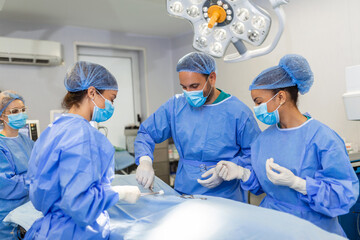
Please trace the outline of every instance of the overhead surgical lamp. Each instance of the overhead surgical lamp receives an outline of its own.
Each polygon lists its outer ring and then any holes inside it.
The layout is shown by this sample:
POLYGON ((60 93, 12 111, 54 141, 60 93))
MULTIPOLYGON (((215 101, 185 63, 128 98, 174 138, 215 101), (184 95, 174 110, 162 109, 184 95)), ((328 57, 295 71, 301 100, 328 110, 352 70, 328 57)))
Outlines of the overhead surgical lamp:
POLYGON ((257 5, 250 3, 249 0, 167 0, 167 10, 170 15, 189 20, 193 24, 194 32, 193 47, 198 50, 205 52, 215 57, 223 57, 230 43, 233 43, 238 52, 224 56, 224 62, 239 62, 270 53, 276 46, 283 32, 285 19, 285 15, 281 5, 287 4, 289 0, 269 0, 275 13, 279 21, 279 29, 272 43, 266 47, 253 50, 248 50, 243 42, 256 46, 260 46, 265 40, 270 30, 271 22, 271 17, 266 11, 257 5))

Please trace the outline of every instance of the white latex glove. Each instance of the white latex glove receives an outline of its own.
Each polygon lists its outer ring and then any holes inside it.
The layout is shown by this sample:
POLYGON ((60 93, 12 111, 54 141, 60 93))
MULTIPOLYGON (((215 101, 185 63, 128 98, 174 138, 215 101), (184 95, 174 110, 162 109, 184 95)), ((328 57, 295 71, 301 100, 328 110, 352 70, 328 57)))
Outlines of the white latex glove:
POLYGON ((251 172, 248 168, 244 168, 232 162, 228 161, 219 161, 215 169, 217 174, 223 179, 226 181, 230 181, 236 179, 240 179, 244 181, 245 182, 249 179, 251 172))
POLYGON ((204 174, 200 177, 205 178, 211 175, 212 175, 211 177, 205 180, 197 179, 197 182, 203 186, 207 188, 214 188, 221 184, 223 181, 223 179, 219 177, 215 170, 215 168, 213 168, 211 169, 204 173, 204 174))
POLYGON ((155 176, 153 167, 152 166, 152 161, 150 157, 148 156, 142 156, 139 161, 140 163, 136 171, 136 179, 139 185, 141 185, 145 188, 148 188, 153 185, 154 177, 155 176))
POLYGON ((271 158, 266 160, 266 173, 269 180, 276 185, 285 186, 289 187, 303 194, 303 195, 307 195, 306 186, 306 180, 303 179, 294 175, 290 170, 275 163, 273 158, 271 158), (273 169, 279 172, 279 173, 273 171, 273 169))
POLYGON ((139 198, 141 193, 138 187, 136 186, 113 186, 112 189, 116 192, 117 192, 119 196, 119 200, 125 201, 132 204, 136 203, 139 198))

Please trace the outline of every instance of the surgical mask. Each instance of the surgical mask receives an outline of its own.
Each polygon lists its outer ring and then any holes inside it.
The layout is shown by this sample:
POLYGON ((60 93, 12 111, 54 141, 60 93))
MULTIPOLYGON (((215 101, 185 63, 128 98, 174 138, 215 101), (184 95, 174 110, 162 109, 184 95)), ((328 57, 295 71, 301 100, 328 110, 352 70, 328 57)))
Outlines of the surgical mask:
POLYGON ((106 121, 112 117, 114 110, 114 108, 111 102, 105 98, 104 98, 102 94, 98 92, 101 97, 105 100, 105 108, 103 109, 98 107, 92 99, 91 100, 94 104, 95 105, 93 110, 92 121, 101 122, 102 122, 106 121))
POLYGON ((212 88, 209 93, 205 98, 203 95, 203 91, 208 81, 208 78, 202 90, 194 91, 189 91, 183 90, 185 96, 188 103, 193 107, 199 107, 203 105, 206 101, 212 90, 212 88))
POLYGON ((280 119, 278 110, 282 104, 279 105, 275 111, 269 113, 267 109, 267 103, 274 99, 278 94, 277 92, 271 99, 266 102, 254 107, 254 111, 256 116, 259 120, 265 124, 269 125, 273 125, 274 124, 279 123, 280 119))
POLYGON ((8 124, 7 125, 16 130, 17 130, 25 126, 26 122, 27 118, 28 120, 28 115, 24 112, 20 112, 22 113, 14 114, 7 115, 9 122, 4 121, 8 124))

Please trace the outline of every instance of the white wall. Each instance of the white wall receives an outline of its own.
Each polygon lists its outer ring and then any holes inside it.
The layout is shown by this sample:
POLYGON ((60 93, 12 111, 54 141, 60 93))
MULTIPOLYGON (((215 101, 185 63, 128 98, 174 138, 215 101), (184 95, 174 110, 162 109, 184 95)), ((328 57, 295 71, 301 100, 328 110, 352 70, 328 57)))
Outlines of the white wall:
POLYGON ((39 25, 1 21, 0 24, 0 36, 49 40, 61 42, 63 46, 65 64, 62 66, 46 67, 13 65, 0 64, 0 90, 12 89, 22 94, 29 109, 29 119, 40 119, 41 130, 44 130, 49 123, 49 111, 52 109, 60 109, 61 102, 66 92, 63 82, 66 70, 74 64, 74 48, 73 44, 75 41, 121 45, 137 47, 146 49, 146 72, 148 91, 149 113, 153 112, 165 101, 174 94, 173 87, 171 61, 171 44, 170 39, 129 35, 125 33, 114 32, 102 30, 67 26, 39 25))
MULTIPOLYGON (((222 59, 217 59, 218 67, 218 77, 217 86, 243 100, 249 107, 253 106, 248 87, 254 77, 264 69, 277 64, 280 58, 287 53, 295 53, 300 54, 307 58, 311 65, 315 75, 315 82, 310 92, 300 98, 300 109, 304 112, 309 112, 317 119, 328 125, 349 141, 360 145, 360 122, 347 121, 342 99, 342 95, 345 91, 345 66, 360 64, 360 15, 358 11, 360 7, 360 0, 294 0, 284 7, 287 20, 284 34, 277 48, 269 55, 238 63, 224 63, 222 59)), ((93 29, 68 26, 39 25, 0 21, 0 36, 17 37, 58 41, 64 45, 64 54, 65 66, 47 67, 4 65, 0 65, 0 90, 13 89, 24 95, 30 109, 29 113, 30 119, 40 119, 42 131, 49 122, 49 111, 60 107, 61 100, 66 91, 63 85, 63 78, 68 66, 72 65, 74 61, 73 41, 81 41, 142 47, 146 49, 149 109, 149 113, 153 112, 164 102, 175 93, 181 92, 177 74, 175 70, 178 59, 187 53, 195 50, 191 47, 192 41, 192 33, 171 39, 134 36, 129 34, 93 29)), ((232 46, 227 52, 235 52, 232 46)), ((276 28, 276 22, 272 25, 276 28)), ((270 38, 275 34, 271 33, 270 38)))
MULTIPOLYGON (((315 118, 331 127, 349 142, 354 142, 360 145, 360 123, 347 120, 342 98, 346 88, 345 79, 345 67, 360 64, 360 0, 294 0, 284 7, 286 15, 286 24, 284 33, 276 49, 270 54, 244 62, 234 63, 224 63, 222 59, 217 59, 218 67, 218 75, 217 86, 239 98, 252 108, 253 104, 248 88, 252 80, 264 69, 278 64, 279 59, 284 55, 290 53, 297 53, 307 58, 315 75, 315 82, 309 93, 299 98, 299 106, 302 112, 308 112, 315 118)), ((177 38, 172 40, 173 62, 175 66, 179 58, 190 51, 194 51, 192 47, 188 47, 192 44, 192 34, 177 38)), ((175 92, 181 92, 177 74, 174 74, 174 86, 175 92)), ((234 48, 230 47, 227 52, 235 52, 234 48)), ((272 25, 277 29, 277 22, 272 25)), ((274 36, 273 31, 269 37, 274 36)))

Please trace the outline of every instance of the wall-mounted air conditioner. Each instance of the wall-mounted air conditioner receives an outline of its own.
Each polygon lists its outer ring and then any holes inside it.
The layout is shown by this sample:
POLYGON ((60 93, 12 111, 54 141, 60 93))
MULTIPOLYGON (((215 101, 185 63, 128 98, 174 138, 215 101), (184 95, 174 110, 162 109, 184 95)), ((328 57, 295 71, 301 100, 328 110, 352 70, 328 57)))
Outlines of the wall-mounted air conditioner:
POLYGON ((0 37, 0 63, 5 64, 16 64, 39 65, 58 65, 62 63, 62 54, 61 43, 57 42, 49 41, 37 40, 14 38, 0 37))

